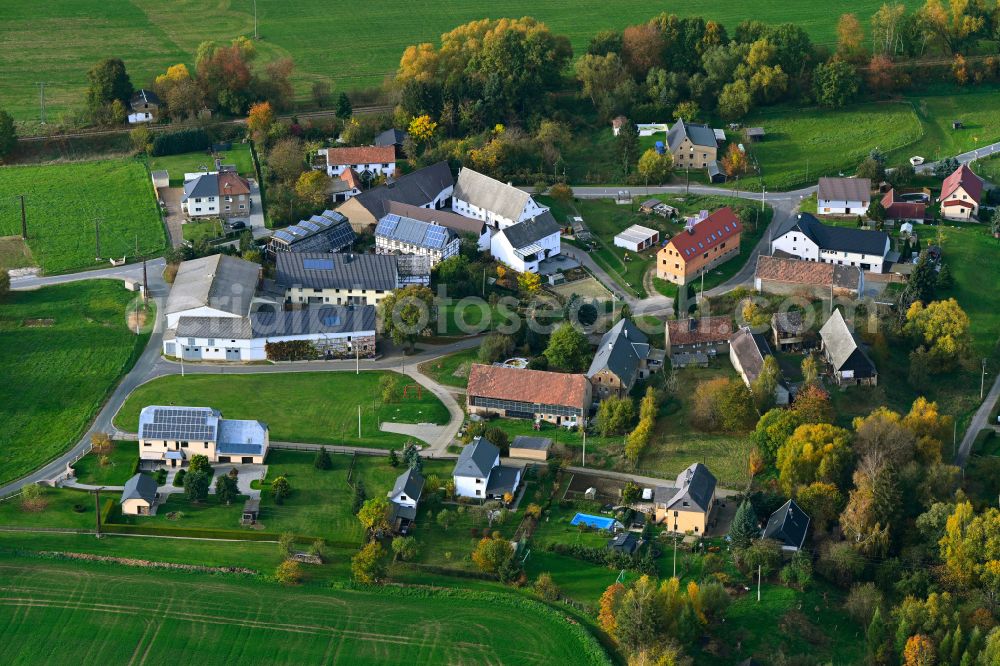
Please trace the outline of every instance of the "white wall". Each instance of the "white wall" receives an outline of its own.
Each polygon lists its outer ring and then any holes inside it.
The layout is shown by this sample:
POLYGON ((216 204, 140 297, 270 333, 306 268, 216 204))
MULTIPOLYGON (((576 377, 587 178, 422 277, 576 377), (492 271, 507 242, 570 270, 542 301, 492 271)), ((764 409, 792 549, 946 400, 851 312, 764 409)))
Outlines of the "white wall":
POLYGON ((206 197, 190 198, 185 204, 187 212, 190 217, 196 217, 209 216, 218 217, 220 212, 220 197, 216 196, 206 197))
POLYGON ((396 172, 396 164, 394 160, 388 163, 368 163, 350 164, 328 165, 327 170, 329 176, 333 177, 337 177, 342 173, 349 168, 353 168, 360 174, 366 170, 374 174, 389 176, 396 172))
POLYGON ((819 249, 817 245, 800 231, 794 230, 772 240, 771 249, 772 255, 777 249, 802 259, 815 261, 819 261, 819 249))
MULTIPOLYGON (((490 245, 491 255, 499 261, 519 272, 537 272, 539 261, 526 262, 516 254, 515 250, 510 244, 505 234, 497 233, 491 239, 490 245)), ((559 254, 561 250, 560 232, 556 232, 536 242, 538 246, 547 251, 546 258, 559 254)))
POLYGON ((846 214, 857 215, 864 215, 867 209, 870 204, 870 200, 865 201, 823 200, 818 200, 817 210, 819 215, 842 215, 846 214))
POLYGON ((180 318, 185 316, 198 317, 216 317, 239 318, 240 315, 237 315, 208 306, 203 306, 199 307, 166 315, 166 329, 175 329, 180 318))
POLYGON ((480 477, 468 477, 455 475, 453 478, 455 486, 455 492, 457 496, 485 498, 486 492, 487 479, 480 477))

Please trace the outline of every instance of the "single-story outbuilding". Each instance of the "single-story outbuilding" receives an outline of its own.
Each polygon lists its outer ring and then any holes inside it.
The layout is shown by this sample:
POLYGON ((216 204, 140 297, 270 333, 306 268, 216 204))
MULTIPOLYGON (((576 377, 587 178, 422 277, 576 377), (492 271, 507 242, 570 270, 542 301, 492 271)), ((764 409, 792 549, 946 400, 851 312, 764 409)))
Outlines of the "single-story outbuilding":
POLYGON ((552 444, 552 440, 547 438, 519 435, 514 438, 509 448, 509 457, 544 461, 548 459, 549 451, 552 444))
POLYGON ((658 230, 653 229, 639 225, 633 225, 614 236, 614 245, 634 252, 638 252, 653 246, 659 245, 660 235, 658 230))
POLYGON ((137 473, 128 480, 124 487, 121 500, 121 510, 124 515, 151 515, 158 496, 157 491, 157 483, 153 477, 142 473, 137 473))

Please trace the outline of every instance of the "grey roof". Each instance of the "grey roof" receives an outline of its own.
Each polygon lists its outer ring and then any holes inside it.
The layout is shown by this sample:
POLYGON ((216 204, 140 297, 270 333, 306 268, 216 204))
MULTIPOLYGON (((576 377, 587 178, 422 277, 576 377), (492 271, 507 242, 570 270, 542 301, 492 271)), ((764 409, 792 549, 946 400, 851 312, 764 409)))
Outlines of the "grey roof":
POLYGON ((258 311, 250 315, 252 337, 279 337, 299 335, 333 335, 376 331, 376 307, 371 305, 359 306, 347 306, 323 304, 298 310, 272 312, 258 311))
POLYGON ((392 490, 389 494, 390 498, 395 497, 401 494, 405 494, 416 501, 419 501, 425 481, 420 472, 412 468, 409 468, 398 476, 392 490))
POLYGON ((861 178, 820 177, 817 196, 819 201, 868 201, 871 197, 872 184, 870 179, 861 178))
POLYGON ((392 213, 388 213, 378 221, 375 232, 376 237, 380 237, 432 250, 444 250, 457 236, 454 231, 446 227, 392 213))
POLYGON ((319 215, 314 215, 308 220, 303 220, 294 225, 275 231, 270 242, 270 250, 286 250, 296 252, 335 252, 351 245, 355 240, 355 234, 346 217, 337 211, 327 210, 319 215))
POLYGON ((762 538, 774 539, 790 547, 801 548, 804 542, 810 521, 810 517, 791 499, 771 515, 766 526, 762 532, 762 538))
POLYGON ((752 332, 749 327, 742 327, 730 340, 730 348, 735 353, 748 382, 752 383, 757 379, 763 368, 765 357, 774 355, 764 336, 752 332))
POLYGON ((390 508, 390 512, 389 519, 390 523, 394 523, 398 517, 411 521, 415 520, 417 512, 416 507, 412 507, 392 502, 390 508))
POLYGON ((178 320, 175 337, 213 338, 246 340, 253 337, 251 324, 249 319, 245 317, 198 317, 182 316, 178 320))
POLYGON ((709 176, 713 178, 718 175, 726 175, 723 166, 719 160, 713 160, 708 163, 707 171, 709 176))
POLYGON ((654 503, 663 504, 669 509, 681 505, 685 502, 703 511, 709 510, 716 486, 716 479, 702 463, 694 463, 678 475, 674 487, 657 487, 654 492, 654 503))
POLYGON ((218 173, 202 174, 191 180, 185 182, 183 186, 184 194, 181 202, 185 202, 192 198, 211 197, 219 197, 218 173))
POLYGON ((473 442, 462 449, 453 472, 453 476, 480 477, 488 477, 495 461, 499 455, 499 449, 488 440, 480 436, 475 438, 473 442))
POLYGON ((798 230, 824 250, 851 252, 884 256, 887 250, 888 236, 887 232, 824 225, 814 216, 808 213, 801 213, 797 217, 784 221, 773 237, 778 238, 793 230, 798 230))
POLYGON ((447 161, 442 161, 400 177, 390 184, 381 186, 361 193, 352 199, 367 210, 378 220, 388 212, 388 202, 395 201, 421 206, 428 204, 436 199, 442 191, 455 185, 454 179, 447 161))
POLYGON ((468 218, 449 211, 422 207, 391 200, 388 204, 388 212, 393 214, 436 224, 450 229, 459 234, 473 234, 479 236, 486 232, 487 226, 484 221, 472 218, 468 218))
POLYGON ((763 127, 749 127, 746 131, 747 137, 759 137, 765 135, 765 131, 763 127))
POLYGON ((217 443, 217 453, 222 454, 263 455, 265 446, 267 433, 267 425, 255 420, 243 420, 219 419, 219 433, 217 443))
POLYGON ((121 504, 130 499, 142 499, 151 504, 154 502, 157 491, 157 484, 154 478, 148 475, 138 473, 134 475, 125 483, 122 495, 121 504))
POLYGON ((514 249, 524 248, 555 233, 559 233, 561 228, 548 210, 535 217, 509 226, 497 233, 503 234, 514 249))
POLYGON ((853 332, 846 322, 840 310, 835 310, 820 329, 820 336, 823 343, 823 347, 836 371, 853 370, 855 375, 861 377, 868 377, 877 374, 874 364, 860 346, 853 332))
POLYGON ((521 470, 517 467, 500 465, 492 469, 486 484, 486 492, 493 495, 509 492, 513 493, 516 488, 517 483, 521 470))
POLYGON ((551 448, 552 440, 548 438, 519 435, 514 438, 509 448, 514 448, 545 451, 551 448))
POLYGON ((639 537, 633 532, 623 532, 616 535, 609 540, 607 544, 607 549, 632 554, 639 548, 639 537))
POLYGON ((378 146, 397 145, 402 145, 407 133, 401 130, 390 128, 379 134, 374 141, 374 145, 378 146))
POLYGON ((667 134, 667 141, 669 148, 673 153, 686 137, 696 146, 717 147, 717 142, 715 136, 714 130, 706 125, 702 124, 687 123, 679 118, 667 134))
POLYGON ((217 410, 206 407, 156 406, 144 406, 139 415, 139 439, 186 441, 216 441, 220 419, 220 414, 217 410))
POLYGON ((275 281, 283 287, 384 290, 389 291, 396 289, 398 284, 397 258, 390 255, 310 253, 282 253, 276 255, 275 281))
POLYGON ((804 323, 801 311, 785 311, 772 314, 772 325, 776 328, 779 333, 786 333, 796 336, 802 334, 807 328, 804 323))
POLYGON ((641 362, 648 357, 650 349, 648 337, 629 319, 623 318, 602 337, 592 362, 586 374, 589 378, 606 369, 618 377, 626 388, 631 387, 636 378, 641 362))
POLYGON ((206 306, 240 316, 247 314, 254 295, 260 270, 260 265, 227 255, 217 254, 180 263, 165 306, 165 314, 172 314, 206 306))
POLYGON ((475 171, 467 167, 463 167, 459 173, 454 192, 454 197, 470 203, 482 209, 490 211, 502 217, 516 221, 520 218, 531 197, 528 193, 512 186, 475 171))
POLYGON ((154 170, 150 172, 153 179, 169 178, 169 174, 168 170, 154 170))

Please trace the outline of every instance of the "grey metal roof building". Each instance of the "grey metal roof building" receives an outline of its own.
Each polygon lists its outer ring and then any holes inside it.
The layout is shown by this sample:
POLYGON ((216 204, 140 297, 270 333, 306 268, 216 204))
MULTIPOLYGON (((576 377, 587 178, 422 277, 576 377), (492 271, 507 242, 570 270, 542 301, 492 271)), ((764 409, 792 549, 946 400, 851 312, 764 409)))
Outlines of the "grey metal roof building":
POLYGON ((169 315, 204 307, 208 307, 235 315, 244 316, 248 314, 257 284, 260 271, 260 265, 227 255, 218 254, 180 263, 165 306, 164 314, 169 315))
POLYGON ((748 382, 753 383, 759 376, 763 368, 765 358, 774 354, 763 335, 753 333, 749 327, 742 327, 730 340, 730 349, 738 358, 741 367, 746 375, 748 382))
POLYGON ((125 483, 121 499, 121 504, 130 499, 141 499, 151 504, 155 501, 158 485, 153 477, 142 473, 138 473, 134 475, 125 483))
POLYGON ((347 306, 323 304, 298 310, 271 312, 258 311, 251 314, 252 337, 281 337, 301 335, 335 335, 349 333, 374 335, 376 328, 376 307, 371 305, 357 306, 347 306))
POLYGON ((549 438, 519 435, 516 436, 511 444, 512 449, 517 448, 529 450, 547 451, 551 446, 553 441, 549 438))
POLYGON ((251 321, 246 317, 201 317, 181 316, 178 321, 175 336, 181 338, 212 338, 249 339, 253 337, 251 321))
POLYGON ((425 205, 433 201, 446 189, 454 186, 455 182, 447 161, 442 161, 400 177, 391 183, 363 192, 351 200, 363 206, 376 219, 381 219, 388 211, 389 202, 395 201, 420 206, 425 205))
POLYGON ((481 477, 489 477, 495 461, 500 454, 500 450, 488 440, 479 435, 473 442, 462 449, 453 472, 454 476, 481 477))
POLYGON ((267 426, 259 421, 223 419, 219 411, 206 407, 147 406, 141 410, 139 420, 139 440, 215 442, 218 454, 263 455, 266 446, 267 426))
POLYGON ((802 213, 797 216, 785 221, 772 236, 776 239, 793 230, 798 230, 815 243, 820 249, 825 250, 884 256, 888 246, 888 234, 881 231, 823 225, 815 216, 808 213, 802 213))
POLYGON ((452 230, 442 226, 388 212, 379 222, 375 231, 375 236, 390 242, 398 242, 429 250, 442 251, 458 236, 452 230))
POLYGON ((529 193, 475 171, 467 167, 463 167, 459 173, 454 192, 454 197, 482 209, 514 221, 518 221, 531 198, 529 193))
POLYGON ((301 221, 296 224, 274 232, 268 243, 268 250, 271 254, 284 251, 295 252, 337 252, 352 245, 356 237, 346 217, 340 213, 332 210, 326 210, 322 214, 313 216, 308 220, 301 221))
POLYGON ((251 455, 262 455, 265 451, 267 432, 267 426, 259 421, 246 420, 219 419, 219 431, 217 443, 217 453, 222 454, 251 455))
POLYGON ((862 178, 821 177, 818 182, 817 197, 819 201, 838 201, 842 202, 861 201, 869 201, 871 197, 872 183, 870 179, 862 178))
POLYGON ((760 537, 767 539, 773 539, 779 541, 782 545, 783 549, 796 551, 802 548, 807 534, 810 518, 794 501, 790 499, 771 515, 760 537))
POLYGON ((676 151, 685 138, 689 139, 691 143, 697 146, 716 147, 717 143, 713 129, 703 124, 688 123, 679 118, 672 128, 667 132, 667 142, 669 147, 672 152, 676 151))
POLYGON ((384 131, 375 137, 374 145, 379 146, 392 146, 401 147, 407 135, 404 131, 393 128, 391 128, 384 131))
POLYGON ((396 257, 388 255, 301 253, 282 252, 276 255, 275 282, 285 288, 297 287, 319 289, 357 289, 391 291, 398 287, 399 279, 396 257))
POLYGON ((623 318, 602 336, 593 360, 586 374, 589 379, 606 369, 619 378, 626 390, 630 389, 638 376, 641 363, 648 358, 650 347, 648 338, 631 320, 623 318))
POLYGON ((835 310, 821 328, 820 332, 824 353, 838 375, 842 375, 857 379, 874 377, 878 374, 874 364, 861 347, 853 332, 847 324, 840 310, 835 310))
POLYGON ((485 221, 465 217, 449 211, 422 207, 391 200, 388 204, 388 213, 436 224, 449 229, 460 235, 469 234, 481 236, 488 230, 485 221))

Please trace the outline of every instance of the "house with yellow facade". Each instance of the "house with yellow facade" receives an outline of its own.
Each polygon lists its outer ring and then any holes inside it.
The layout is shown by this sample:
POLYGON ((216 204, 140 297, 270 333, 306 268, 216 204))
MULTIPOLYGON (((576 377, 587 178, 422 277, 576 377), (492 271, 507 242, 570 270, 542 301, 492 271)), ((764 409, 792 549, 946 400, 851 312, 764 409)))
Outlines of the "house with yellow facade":
POLYGON ((716 480, 707 467, 700 463, 694 463, 677 476, 675 486, 661 486, 654 489, 654 516, 655 522, 664 524, 668 530, 675 533, 703 535, 708 527, 715 498, 716 480))

